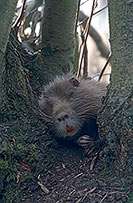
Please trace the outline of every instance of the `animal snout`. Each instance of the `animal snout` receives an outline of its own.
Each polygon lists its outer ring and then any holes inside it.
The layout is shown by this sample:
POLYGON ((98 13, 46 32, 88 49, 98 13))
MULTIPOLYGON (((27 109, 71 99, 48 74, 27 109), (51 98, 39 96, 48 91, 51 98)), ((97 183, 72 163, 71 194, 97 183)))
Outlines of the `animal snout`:
POLYGON ((65 112, 61 112, 58 116, 57 120, 60 122, 65 121, 68 119, 69 119, 69 114, 65 112))

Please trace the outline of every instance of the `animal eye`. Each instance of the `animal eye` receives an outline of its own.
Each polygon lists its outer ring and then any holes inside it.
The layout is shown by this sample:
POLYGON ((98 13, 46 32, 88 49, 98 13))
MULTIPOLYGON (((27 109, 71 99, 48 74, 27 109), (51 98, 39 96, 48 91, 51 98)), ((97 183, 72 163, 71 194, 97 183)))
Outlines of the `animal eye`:
POLYGON ((60 122, 61 122, 61 118, 56 119, 60 122))
POLYGON ((70 117, 67 115, 65 115, 64 118, 68 119, 70 117))

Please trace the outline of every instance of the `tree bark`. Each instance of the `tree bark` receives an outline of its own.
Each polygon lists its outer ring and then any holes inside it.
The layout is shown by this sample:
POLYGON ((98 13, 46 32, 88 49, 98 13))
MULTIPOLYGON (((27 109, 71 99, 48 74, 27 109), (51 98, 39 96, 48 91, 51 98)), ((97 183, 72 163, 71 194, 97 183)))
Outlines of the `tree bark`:
POLYGON ((1 83, 1 88, 0 95, 1 93, 0 114, 0 118, 5 117, 11 116, 10 114, 14 113, 15 112, 19 112, 23 113, 27 112, 28 107, 34 106, 33 105, 33 95, 32 90, 30 86, 29 79, 29 75, 26 69, 23 68, 20 61, 19 56, 19 52, 17 51, 16 40, 12 33, 10 33, 9 41, 7 45, 5 55, 4 54, 5 64, 3 70, 1 74, 1 78, 0 85, 1 83))
MULTIPOLYGON (((9 35, 11 29, 11 25, 12 21, 15 11, 17 0, 9 1, 0 1, 0 27, 1 25, 0 34, 0 202, 19 202, 19 198, 21 194, 22 188, 16 185, 17 164, 22 160, 26 159, 26 154, 31 145, 27 142, 29 146, 26 147, 23 135, 27 135, 26 134, 24 129, 28 129, 27 124, 25 124, 30 122, 29 112, 31 112, 31 109, 29 110, 33 102, 32 97, 32 92, 29 85, 28 81, 28 77, 26 71, 22 67, 19 58, 19 53, 16 46, 16 40, 13 35, 9 35), (16 148, 16 144, 13 146, 11 142, 12 138, 16 143, 17 139, 21 139, 17 142, 19 143, 19 148, 16 148), (13 193, 8 191, 13 191, 13 187, 15 189, 13 193), (22 150, 20 153, 20 147, 22 150), (21 157, 20 159, 17 157, 21 157), (16 197, 17 201, 15 199, 16 197)), ((28 136, 25 136, 26 141, 28 136)))
POLYGON ((4 0, 0 2, 0 23, 1 27, 0 32, 0 54, 3 53, 4 55, 6 48, 6 47, 8 40, 11 27, 11 25, 13 18, 15 10, 16 4, 17 4, 17 0, 9 1, 11 0, 4 1, 4 0))
POLYGON ((64 73, 73 72, 74 70, 74 64, 75 42, 75 31, 76 13, 78 6, 78 0, 74 0, 70 1, 64 0, 60 1, 56 0, 51 0, 53 1, 46 0, 45 3, 44 13, 42 25, 42 48, 41 53, 38 60, 38 64, 34 67, 33 68, 36 74, 32 78, 32 85, 35 91, 37 91, 39 87, 40 86, 41 86, 57 75, 64 73))
MULTIPOLYGON (((67 43, 64 42, 63 46, 58 45, 59 49, 50 43, 51 48, 47 43, 43 49, 39 57, 33 56, 31 61, 27 64, 22 63, 23 58, 18 47, 17 41, 11 32, 9 39, 9 32, 8 33, 4 46, 2 58, 3 56, 5 58, 5 62, 2 67, 0 83, 0 95, 1 93, 0 102, 0 156, 0 168, 1 172, 0 191, 0 201, 7 202, 19 202, 20 198, 22 198, 25 188, 29 186, 28 182, 31 182, 31 173, 32 169, 36 173, 44 167, 44 165, 40 166, 40 163, 45 163, 45 150, 43 146, 42 150, 40 152, 40 140, 43 138, 39 135, 44 133, 46 128, 45 125, 44 120, 37 106, 37 101, 35 106, 34 103, 34 97, 30 85, 32 84, 33 89, 38 91, 41 85, 45 83, 50 77, 50 73, 53 77, 56 73, 56 70, 61 73, 65 68, 64 73, 71 67, 64 68, 73 61, 74 49, 74 24, 77 5, 78 0, 67 3, 65 0, 64 9, 60 16, 63 22, 66 22, 65 15, 67 16, 67 5, 70 10, 69 14, 71 17, 66 32, 61 31, 60 33, 61 37, 65 39, 71 33, 67 43), (22 177, 17 185, 16 179, 18 171, 22 169, 22 177), (69 8, 69 3, 73 7, 69 8), (29 84, 29 74, 31 76, 29 84), (28 74, 27 67, 29 67, 29 72, 28 74), (37 147, 33 146, 35 142, 37 147), (24 64, 25 69, 22 66, 24 64), (53 68, 55 65, 56 69, 53 68), (36 170, 34 170, 35 166, 36 170)), ((61 6, 63 2, 55 1, 46 1, 46 10, 50 2, 54 2, 57 6, 55 10, 61 6)), ((58 29, 55 25, 54 30, 58 29)), ((11 24, 9 24, 9 31, 10 29, 11 24)), ((53 23, 51 20, 51 27, 53 23)), ((1 33, 2 38, 4 34, 1 33)), ((51 7, 51 13, 53 8, 51 7)), ((57 24, 57 21, 53 22, 57 24)), ((61 41, 57 42, 61 44, 61 41)), ((10 16, 11 20, 12 16, 10 16)))
POLYGON ((17 0, 9 1, 11 0, 4 1, 4 0, 0 2, 0 27, 1 25, 0 34, 0 106, 2 105, 3 101, 3 97, 5 93, 4 93, 3 89, 3 85, 2 78, 3 72, 5 68, 5 57, 4 59, 7 44, 11 27, 11 25, 15 11, 15 7, 16 7, 17 0))
POLYGON ((132 144, 133 126, 133 66, 132 62, 133 56, 133 35, 132 31, 133 23, 133 3, 125 0, 122 1, 120 0, 117 1, 113 0, 108 2, 109 4, 110 33, 110 38, 112 50, 112 58, 111 62, 112 66, 111 83, 108 88, 108 92, 106 97, 104 99, 102 107, 98 118, 100 130, 101 139, 105 141, 106 146, 105 147, 106 159, 106 163, 112 164, 116 172, 121 175, 127 175, 127 177, 131 175, 132 159, 132 152, 131 148, 132 144))

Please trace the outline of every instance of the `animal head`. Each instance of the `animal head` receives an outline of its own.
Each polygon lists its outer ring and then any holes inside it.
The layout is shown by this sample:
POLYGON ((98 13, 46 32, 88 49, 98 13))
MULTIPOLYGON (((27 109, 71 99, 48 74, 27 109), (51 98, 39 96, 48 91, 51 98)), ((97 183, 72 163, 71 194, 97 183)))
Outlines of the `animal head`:
POLYGON ((101 104, 101 98, 105 93, 105 86, 101 85, 101 83, 89 80, 81 80, 81 82, 80 82, 74 78, 61 77, 57 77, 54 81, 45 86, 41 97, 39 101, 39 104, 42 111, 49 117, 49 121, 51 124, 52 128, 57 136, 63 138, 73 138, 81 128, 85 122, 91 118, 96 118, 97 114, 97 112, 101 104))

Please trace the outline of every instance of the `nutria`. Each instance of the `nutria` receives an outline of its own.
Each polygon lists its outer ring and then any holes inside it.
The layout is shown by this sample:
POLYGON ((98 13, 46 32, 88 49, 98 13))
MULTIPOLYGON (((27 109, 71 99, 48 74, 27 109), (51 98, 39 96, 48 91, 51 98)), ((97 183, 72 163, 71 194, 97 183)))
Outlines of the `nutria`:
POLYGON ((97 126, 96 120, 98 111, 101 105, 101 101, 102 97, 106 94, 106 86, 102 83, 92 80, 87 79, 83 79, 79 82, 76 78, 61 77, 57 77, 54 81, 45 86, 41 96, 39 100, 39 104, 41 109, 44 113, 46 121, 50 124, 51 131, 55 136, 59 138, 70 139, 77 139, 80 145, 86 145, 86 143, 90 143, 91 138, 96 139, 98 135, 97 126))

